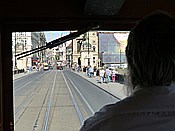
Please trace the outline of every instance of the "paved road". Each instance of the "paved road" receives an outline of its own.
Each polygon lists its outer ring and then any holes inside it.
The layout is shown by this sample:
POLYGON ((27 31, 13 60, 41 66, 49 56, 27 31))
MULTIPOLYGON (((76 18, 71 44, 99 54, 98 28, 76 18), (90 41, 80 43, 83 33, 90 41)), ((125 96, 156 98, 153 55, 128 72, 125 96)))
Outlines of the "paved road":
POLYGON ((16 131, 26 130, 24 131, 33 130, 40 130, 45 127, 42 125, 47 125, 47 121, 49 125, 46 129, 52 131, 58 130, 67 131, 77 131, 84 120, 100 109, 103 106, 110 103, 114 103, 118 101, 118 97, 115 96, 106 90, 102 89, 102 85, 105 89, 107 84, 102 84, 101 87, 98 86, 93 83, 94 81, 99 84, 94 78, 87 78, 83 77, 83 72, 82 76, 70 70, 58 71, 60 70, 53 70, 49 71, 32 72, 28 74, 22 74, 14 75, 14 85, 15 121, 16 125, 15 126, 16 131), (46 115, 48 110, 50 110, 49 116, 48 121, 46 115), (82 114, 78 114, 77 107, 79 111, 82 114), (82 122, 80 117, 80 116, 82 116, 82 122), (50 103, 51 99, 53 101, 50 103), (76 101, 76 104, 73 102, 76 101))
POLYGON ((39 72, 19 78, 14 81, 14 99, 15 107, 14 105, 15 123, 15 131, 32 131, 36 130, 49 131, 54 131, 58 130, 63 131, 77 131, 80 127, 80 122, 73 102, 70 96, 70 93, 67 87, 61 72, 55 71, 48 71, 44 72, 39 72))
POLYGON ((64 72, 68 77, 71 81, 73 84, 75 86, 71 88, 75 89, 76 88, 81 95, 82 96, 84 97, 85 101, 87 101, 87 102, 92 109, 91 108, 92 112, 93 113, 97 111, 102 107, 105 105, 112 103, 114 103, 120 100, 120 99, 113 95, 112 95, 109 93, 103 90, 94 84, 93 84, 80 76, 72 72, 68 71, 64 71, 64 72))
MULTIPOLYGON (((100 84, 98 81, 101 79, 98 76, 90 78, 84 74, 86 73, 84 72, 79 72, 79 73, 75 71, 72 71, 72 72, 80 76, 85 79, 94 84, 100 88, 108 92, 117 97, 121 99, 125 99, 123 98, 127 97, 126 88, 125 88, 123 83, 117 82, 111 82, 107 84, 103 83, 104 84, 100 84)), ((14 79, 18 79, 24 76, 29 75, 33 73, 35 73, 38 71, 33 71, 31 72, 26 74, 22 74, 24 73, 14 75, 13 79, 14 77, 14 79)), ((71 71, 70 69, 67 70, 70 70, 71 71)))

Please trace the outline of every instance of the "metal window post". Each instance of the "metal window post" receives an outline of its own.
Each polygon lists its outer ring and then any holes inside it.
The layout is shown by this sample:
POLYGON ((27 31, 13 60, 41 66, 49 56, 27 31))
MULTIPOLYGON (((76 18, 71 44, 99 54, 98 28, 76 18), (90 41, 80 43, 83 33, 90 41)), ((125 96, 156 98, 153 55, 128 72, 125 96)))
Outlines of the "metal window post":
POLYGON ((15 46, 14 44, 15 52, 15 69, 17 67, 17 63, 16 52, 16 31, 15 34, 15 46))

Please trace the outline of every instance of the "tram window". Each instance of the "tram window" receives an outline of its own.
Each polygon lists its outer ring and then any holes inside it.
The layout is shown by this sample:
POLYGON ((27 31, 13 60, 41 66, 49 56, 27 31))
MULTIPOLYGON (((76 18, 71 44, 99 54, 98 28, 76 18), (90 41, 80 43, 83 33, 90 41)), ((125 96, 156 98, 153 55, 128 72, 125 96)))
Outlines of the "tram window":
POLYGON ((66 42, 51 49, 42 50, 38 52, 25 56, 20 57, 20 53, 36 49, 37 48, 42 48, 46 43, 64 36, 69 35, 71 31, 42 31, 40 32, 13 32, 12 35, 13 69, 14 113, 15 128, 17 131, 24 130, 48 129, 53 131, 56 129, 62 130, 61 127, 68 131, 72 127, 71 123, 74 122, 73 126, 74 130, 78 130, 81 126, 85 119, 91 116, 103 106, 110 103, 114 103, 126 97, 126 95, 121 91, 123 88, 124 79, 123 74, 127 70, 121 67, 126 61, 124 50, 127 43, 128 31, 92 31, 92 35, 85 39, 80 39, 88 36, 89 35, 83 34, 72 40, 66 42), (102 67, 103 62, 103 68, 109 67, 111 73, 110 82, 105 78, 101 85, 100 82, 99 71, 102 67), (94 72, 90 75, 87 71, 87 67, 92 66, 94 72), (88 41, 99 41, 92 44, 96 47, 95 51, 88 41), (49 69, 44 71, 44 66, 47 62, 49 69), (112 78, 112 71, 115 70, 115 78, 112 78), (81 46, 77 49, 78 41, 81 42, 81 46), (112 91, 110 88, 116 85, 116 89, 112 91), (90 61, 90 65, 88 66, 88 60, 90 61), (79 52, 73 51, 79 49, 79 52), (82 47, 87 46, 87 49, 82 47), (79 59, 80 62, 76 61, 79 59), (89 53, 89 57, 87 57, 89 53))

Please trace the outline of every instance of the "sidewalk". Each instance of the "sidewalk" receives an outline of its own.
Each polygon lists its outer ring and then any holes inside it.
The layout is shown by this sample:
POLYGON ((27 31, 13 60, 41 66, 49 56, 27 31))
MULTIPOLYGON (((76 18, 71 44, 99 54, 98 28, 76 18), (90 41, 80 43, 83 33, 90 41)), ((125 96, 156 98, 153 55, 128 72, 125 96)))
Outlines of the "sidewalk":
POLYGON ((24 76, 29 75, 38 71, 29 71, 31 72, 23 73, 13 74, 13 80, 15 80, 24 76))
POLYGON ((90 77, 86 76, 85 72, 79 72, 79 73, 75 71, 73 72, 79 75, 85 79, 89 81, 97 86, 102 89, 121 99, 124 99, 126 96, 125 89, 126 88, 122 86, 124 85, 117 82, 110 82, 106 84, 107 83, 99 83, 100 79, 100 78, 99 76, 88 78, 90 77))

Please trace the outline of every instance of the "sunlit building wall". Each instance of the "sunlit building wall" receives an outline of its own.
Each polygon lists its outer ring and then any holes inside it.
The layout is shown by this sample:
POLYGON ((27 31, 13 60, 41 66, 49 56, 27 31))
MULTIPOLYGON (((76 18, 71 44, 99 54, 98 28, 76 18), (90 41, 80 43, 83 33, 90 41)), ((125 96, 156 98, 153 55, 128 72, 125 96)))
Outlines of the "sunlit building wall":
POLYGON ((13 60, 13 69, 26 69, 32 67, 34 63, 37 64, 45 59, 45 50, 27 56, 19 59, 16 58, 19 58, 14 56, 17 54, 19 54, 26 51, 30 51, 32 49, 38 48, 45 45, 46 44, 46 40, 45 36, 43 32, 13 32, 12 35, 12 51, 13 57, 12 62, 13 60))
POLYGON ((15 32, 13 33, 12 34, 12 46, 13 62, 13 68, 14 70, 19 69, 23 69, 27 67, 27 66, 31 66, 32 64, 32 55, 27 56, 19 59, 16 59, 18 58, 14 56, 23 52, 28 51, 32 49, 31 34, 31 32, 15 32))
POLYGON ((81 67, 87 66, 91 66, 94 67, 94 66, 98 67, 98 35, 96 31, 92 31, 88 32, 73 40, 73 63, 76 65, 81 65, 81 67))

